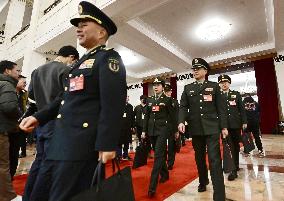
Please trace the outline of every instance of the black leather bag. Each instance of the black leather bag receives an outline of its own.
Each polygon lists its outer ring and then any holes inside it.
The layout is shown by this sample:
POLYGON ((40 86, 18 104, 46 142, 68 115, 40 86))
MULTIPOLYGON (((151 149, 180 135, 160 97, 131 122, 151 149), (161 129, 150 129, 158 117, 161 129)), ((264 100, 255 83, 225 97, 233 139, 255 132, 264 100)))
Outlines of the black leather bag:
POLYGON ((80 193, 72 198, 71 201, 135 201, 130 167, 127 167, 121 170, 120 171, 119 165, 116 159, 113 162, 113 168, 114 170, 116 165, 119 171, 110 177, 106 179, 102 179, 103 169, 102 171, 103 166, 102 162, 99 162, 94 174, 92 182, 91 188, 87 190, 80 193))
POLYGON ((147 165, 147 159, 149 151, 148 145, 147 145, 146 141, 143 140, 140 144, 141 145, 137 146, 135 155, 132 168, 135 169, 142 166, 147 165))
POLYGON ((236 170, 232 153, 232 150, 227 138, 224 138, 223 141, 223 171, 226 173, 230 173, 232 171, 236 170))
POLYGON ((243 131, 242 136, 242 140, 244 148, 244 153, 248 154, 250 152, 255 149, 255 146, 253 140, 251 136, 251 133, 246 131, 243 131))

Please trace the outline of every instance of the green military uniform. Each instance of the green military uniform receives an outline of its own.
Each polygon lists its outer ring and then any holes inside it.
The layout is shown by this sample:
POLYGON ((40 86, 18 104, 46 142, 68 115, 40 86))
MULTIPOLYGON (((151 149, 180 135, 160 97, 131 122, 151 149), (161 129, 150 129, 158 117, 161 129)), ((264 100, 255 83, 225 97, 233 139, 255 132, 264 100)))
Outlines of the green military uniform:
MULTIPOLYGON (((230 90, 227 92, 222 92, 223 96, 224 97, 226 101, 228 122, 228 129, 229 133, 228 138, 228 142, 230 143, 232 154, 235 164, 237 171, 239 168, 239 155, 240 147, 239 143, 241 140, 241 129, 243 124, 247 124, 247 119, 245 110, 240 93, 238 91, 230 90)), ((222 75, 218 77, 218 83, 222 82, 227 81, 231 84, 231 78, 227 75, 222 75)))
POLYGON ((154 164, 151 175, 151 179, 149 189, 149 191, 154 192, 156 191, 157 184, 158 182, 159 174, 161 175, 161 179, 168 179, 169 175, 168 170, 166 164, 166 160, 165 156, 167 139, 171 133, 172 127, 172 122, 176 122, 176 118, 175 111, 173 106, 172 99, 168 97, 163 93, 158 96, 153 96, 148 98, 147 104, 145 112, 145 120, 143 126, 143 132, 149 135, 151 142, 153 145, 155 154, 154 155, 154 164))
MULTIPOLYGON (((181 97, 179 115, 179 122, 182 123, 188 121, 189 131, 192 135, 192 141, 195 152, 195 158, 199 175, 199 181, 200 185, 205 186, 208 184, 208 179, 206 161, 206 146, 207 146, 209 161, 210 171, 214 192, 214 200, 219 201, 225 200, 225 191, 220 152, 220 146, 219 141, 221 128, 227 128, 227 121, 225 101, 222 97, 218 84, 214 82, 205 81, 200 85, 197 81, 185 86, 181 97)), ((192 68, 200 68, 209 69, 209 64, 204 60, 200 58, 193 60, 192 68)))

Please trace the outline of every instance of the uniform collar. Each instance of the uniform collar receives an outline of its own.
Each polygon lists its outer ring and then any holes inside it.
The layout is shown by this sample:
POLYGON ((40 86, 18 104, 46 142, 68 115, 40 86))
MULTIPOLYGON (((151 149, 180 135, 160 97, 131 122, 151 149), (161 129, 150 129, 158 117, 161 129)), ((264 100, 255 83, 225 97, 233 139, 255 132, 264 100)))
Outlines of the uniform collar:
POLYGON ((102 49, 106 47, 105 45, 100 45, 96 46, 92 48, 85 53, 85 55, 89 54, 91 52, 95 52, 100 49, 102 49))

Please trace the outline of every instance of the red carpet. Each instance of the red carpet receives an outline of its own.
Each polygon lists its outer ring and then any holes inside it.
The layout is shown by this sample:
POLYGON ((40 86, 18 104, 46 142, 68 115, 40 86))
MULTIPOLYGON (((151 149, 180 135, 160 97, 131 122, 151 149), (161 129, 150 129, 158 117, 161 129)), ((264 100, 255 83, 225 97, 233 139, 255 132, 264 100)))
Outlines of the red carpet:
MULTIPOLYGON (((186 146, 182 147, 181 152, 176 155, 176 159, 174 169, 170 171, 170 180, 162 184, 159 184, 157 189, 156 196, 150 200, 147 196, 148 188, 150 180, 150 176, 152 168, 153 163, 153 159, 148 160, 148 165, 132 170, 133 183, 136 201, 161 201, 165 199, 192 181, 197 177, 197 171, 194 158, 194 151, 192 147, 191 142, 187 142, 186 146)), ((21 175, 15 177, 14 183, 14 187, 17 193, 20 195, 23 193, 24 185, 27 175, 21 175)), ((125 161, 121 163, 121 168, 128 166, 132 166, 132 162, 125 161)), ((113 170, 108 169, 108 174, 113 170)))

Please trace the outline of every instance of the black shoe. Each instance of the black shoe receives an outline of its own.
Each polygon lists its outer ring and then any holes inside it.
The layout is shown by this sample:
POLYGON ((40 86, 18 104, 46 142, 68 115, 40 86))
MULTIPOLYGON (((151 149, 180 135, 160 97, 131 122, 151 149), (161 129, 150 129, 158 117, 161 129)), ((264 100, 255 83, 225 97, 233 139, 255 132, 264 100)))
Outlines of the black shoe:
POLYGON ((172 164, 171 166, 170 164, 168 167, 168 170, 172 170, 173 168, 172 164))
POLYGON ((155 191, 149 190, 148 193, 148 197, 150 198, 154 197, 155 193, 155 191))
POLYGON ((164 183, 169 180, 169 175, 165 177, 161 177, 159 181, 159 183, 164 183))
POLYGON ((205 192, 206 190, 206 185, 200 184, 199 184, 198 188, 198 192, 205 192))
POLYGON ((230 181, 231 181, 235 180, 238 176, 236 171, 233 171, 229 174, 228 179, 230 181))

